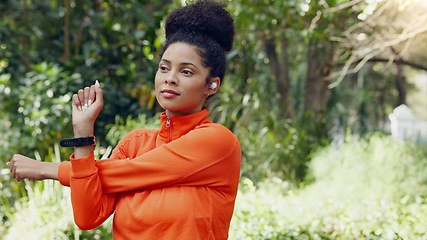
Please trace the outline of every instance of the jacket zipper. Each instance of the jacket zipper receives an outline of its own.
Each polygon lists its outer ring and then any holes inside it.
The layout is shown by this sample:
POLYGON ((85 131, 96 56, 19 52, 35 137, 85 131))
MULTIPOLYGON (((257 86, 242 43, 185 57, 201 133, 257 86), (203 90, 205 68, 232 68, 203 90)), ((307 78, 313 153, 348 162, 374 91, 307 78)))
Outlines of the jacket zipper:
POLYGON ((166 128, 170 129, 169 130, 169 142, 171 142, 172 134, 171 121, 171 117, 168 117, 167 120, 166 124, 166 128))

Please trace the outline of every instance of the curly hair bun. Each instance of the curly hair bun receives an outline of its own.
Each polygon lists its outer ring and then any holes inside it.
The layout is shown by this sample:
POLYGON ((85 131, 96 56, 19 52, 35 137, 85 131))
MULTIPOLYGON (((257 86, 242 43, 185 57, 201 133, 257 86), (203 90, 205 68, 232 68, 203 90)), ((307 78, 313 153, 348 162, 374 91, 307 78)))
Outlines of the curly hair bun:
POLYGON ((221 45, 225 52, 231 51, 234 37, 234 21, 229 12, 225 11, 225 4, 207 0, 203 0, 177 9, 170 13, 166 21, 165 26, 166 40, 178 32, 182 32, 190 34, 200 34, 205 35, 211 38, 221 45))

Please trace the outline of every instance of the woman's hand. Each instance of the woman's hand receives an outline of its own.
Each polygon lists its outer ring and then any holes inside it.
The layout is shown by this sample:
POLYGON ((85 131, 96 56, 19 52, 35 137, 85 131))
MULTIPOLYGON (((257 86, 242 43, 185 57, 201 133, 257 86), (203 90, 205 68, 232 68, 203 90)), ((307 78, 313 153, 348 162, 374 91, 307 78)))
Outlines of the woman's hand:
POLYGON ((21 181, 24 179, 42 180, 47 179, 51 179, 58 180, 58 173, 59 163, 41 162, 24 156, 19 154, 15 154, 12 158, 10 162, 7 163, 11 173, 12 173, 12 177, 17 179, 17 181, 21 181))
POLYGON ((90 87, 87 87, 78 91, 78 93, 73 95, 72 104, 72 118, 74 133, 74 137, 87 137, 93 135, 93 129, 94 123, 97 117, 103 106, 103 92, 99 85, 97 80, 96 83, 90 87))

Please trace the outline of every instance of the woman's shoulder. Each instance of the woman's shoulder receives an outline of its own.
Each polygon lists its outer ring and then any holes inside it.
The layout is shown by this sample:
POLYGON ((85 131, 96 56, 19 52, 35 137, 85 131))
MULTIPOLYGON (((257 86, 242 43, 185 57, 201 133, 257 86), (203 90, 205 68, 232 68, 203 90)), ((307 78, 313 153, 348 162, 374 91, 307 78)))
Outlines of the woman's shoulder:
POLYGON ((223 125, 217 123, 209 122, 210 123, 205 123, 198 126, 196 129, 200 131, 200 135, 204 135, 206 137, 213 138, 218 141, 222 141, 226 140, 239 142, 235 134, 229 129, 223 125))
POLYGON ((239 155, 241 151, 240 144, 237 137, 231 130, 224 126, 220 124, 216 123, 205 123, 200 125, 190 133, 189 133, 187 138, 183 142, 183 146, 191 146, 192 151, 203 152, 207 157, 211 155, 211 159, 227 159, 229 155, 237 158, 235 159, 240 159, 239 155))

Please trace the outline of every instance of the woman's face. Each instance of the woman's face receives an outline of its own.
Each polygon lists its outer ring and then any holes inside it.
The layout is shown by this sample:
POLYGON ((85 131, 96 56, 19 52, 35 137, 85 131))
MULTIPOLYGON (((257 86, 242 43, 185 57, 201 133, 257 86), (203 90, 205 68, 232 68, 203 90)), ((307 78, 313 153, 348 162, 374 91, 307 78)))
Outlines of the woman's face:
MULTIPOLYGON (((159 67, 155 77, 156 98, 161 107, 166 110, 167 116, 180 116, 195 113, 201 110, 208 95, 214 94, 219 88, 211 89, 206 81, 209 74, 209 69, 203 66, 202 59, 196 51, 194 47, 185 43, 177 43, 172 44, 168 47, 159 63, 159 67)), ((211 80, 219 85, 219 78, 214 78, 211 80)))

